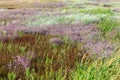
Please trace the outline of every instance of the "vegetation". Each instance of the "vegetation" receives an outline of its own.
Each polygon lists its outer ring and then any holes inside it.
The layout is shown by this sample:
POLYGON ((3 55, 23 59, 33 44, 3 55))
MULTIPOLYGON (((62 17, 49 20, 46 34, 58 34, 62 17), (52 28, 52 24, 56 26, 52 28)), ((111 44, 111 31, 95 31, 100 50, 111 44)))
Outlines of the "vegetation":
MULTIPOLYGON (((0 68, 0 80, 119 80, 120 78, 120 39, 120 17, 119 10, 115 11, 112 9, 119 7, 118 3, 112 3, 108 2, 107 4, 102 2, 101 3, 92 1, 70 2, 65 1, 63 2, 49 2, 40 4, 38 3, 33 3, 29 4, 32 8, 23 9, 23 7, 30 7, 26 5, 22 7, 16 7, 20 9, 5 10, 0 12, 0 68)), ((4 7, 9 7, 5 5, 4 7)))

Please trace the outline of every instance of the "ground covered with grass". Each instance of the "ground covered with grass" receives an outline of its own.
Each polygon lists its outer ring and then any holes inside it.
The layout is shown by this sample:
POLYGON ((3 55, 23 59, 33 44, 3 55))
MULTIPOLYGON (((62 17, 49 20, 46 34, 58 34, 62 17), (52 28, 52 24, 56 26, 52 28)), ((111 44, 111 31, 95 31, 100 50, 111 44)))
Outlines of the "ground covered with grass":
MULTIPOLYGON (((0 6, 0 64, 0 80, 119 80, 120 78, 120 8, 120 2, 112 2, 110 1, 104 2, 100 0, 96 1, 89 1, 66 1, 44 2, 40 3, 31 1, 29 4, 22 4, 22 7, 19 5, 12 6, 7 4, 7 6, 2 3, 0 6)), ((20 2, 23 3, 25 2, 20 2)))

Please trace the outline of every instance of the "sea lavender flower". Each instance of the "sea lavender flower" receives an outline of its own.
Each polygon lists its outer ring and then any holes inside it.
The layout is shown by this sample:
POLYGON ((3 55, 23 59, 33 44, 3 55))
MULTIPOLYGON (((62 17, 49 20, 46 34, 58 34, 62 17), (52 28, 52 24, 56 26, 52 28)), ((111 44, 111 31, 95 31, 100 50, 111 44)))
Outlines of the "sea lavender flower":
POLYGON ((58 38, 53 38, 48 41, 52 44, 55 44, 60 45, 64 43, 62 39, 58 38))
POLYGON ((16 56, 14 60, 14 63, 17 67, 21 65, 22 66, 24 70, 30 66, 30 61, 25 59, 25 58, 18 56, 16 56))
POLYGON ((27 52, 29 53, 25 53, 27 54, 23 56, 18 55, 14 57, 13 56, 13 60, 12 63, 10 67, 11 67, 16 71, 20 70, 22 67, 23 72, 24 71, 28 68, 30 68, 30 66, 32 59, 36 58, 35 57, 35 54, 32 52, 27 52))

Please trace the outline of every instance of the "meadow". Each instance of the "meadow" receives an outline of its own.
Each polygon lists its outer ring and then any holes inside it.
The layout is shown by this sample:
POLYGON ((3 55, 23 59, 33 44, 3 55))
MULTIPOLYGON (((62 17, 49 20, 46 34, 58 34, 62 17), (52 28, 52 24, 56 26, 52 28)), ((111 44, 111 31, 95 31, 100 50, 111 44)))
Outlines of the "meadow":
POLYGON ((18 4, 18 2, 13 2, 7 3, 7 1, 0 1, 0 80, 120 80, 120 2, 116 0, 117 1, 97 0, 88 0, 62 1, 48 0, 39 2, 32 0, 30 2, 22 1, 18 4))

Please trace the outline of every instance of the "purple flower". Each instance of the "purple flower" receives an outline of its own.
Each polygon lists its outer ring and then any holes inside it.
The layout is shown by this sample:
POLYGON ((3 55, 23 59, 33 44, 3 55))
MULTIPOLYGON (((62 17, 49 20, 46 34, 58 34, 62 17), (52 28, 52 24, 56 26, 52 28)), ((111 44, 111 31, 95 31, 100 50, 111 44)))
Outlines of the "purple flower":
POLYGON ((64 43, 62 39, 58 38, 53 38, 48 41, 52 44, 56 44, 60 45, 64 43))
POLYGON ((36 58, 35 57, 35 54, 32 52, 27 52, 29 53, 25 53, 27 54, 23 56, 16 55, 18 56, 13 57, 12 65, 9 67, 11 67, 16 71, 18 71, 21 67, 24 72, 27 68, 30 68, 30 66, 32 59, 36 58))

